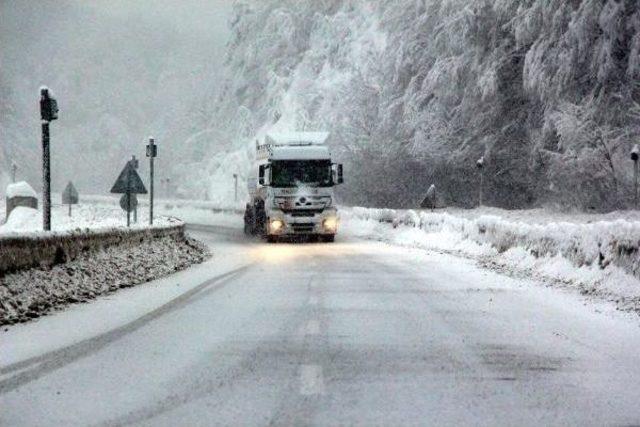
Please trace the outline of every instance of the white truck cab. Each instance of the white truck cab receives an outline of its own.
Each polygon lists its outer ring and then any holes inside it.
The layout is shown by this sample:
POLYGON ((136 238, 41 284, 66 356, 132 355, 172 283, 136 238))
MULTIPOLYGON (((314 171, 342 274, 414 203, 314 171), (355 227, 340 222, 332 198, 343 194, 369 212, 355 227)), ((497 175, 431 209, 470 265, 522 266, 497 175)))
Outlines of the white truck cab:
POLYGON ((270 241, 276 241, 279 237, 303 235, 327 241, 333 241, 338 227, 338 219, 334 193, 334 186, 343 182, 342 165, 333 163, 330 151, 326 143, 329 134, 325 132, 293 132, 289 133, 269 133, 262 144, 256 143, 256 160, 248 183, 250 200, 247 204, 244 217, 246 233, 263 235, 270 241))

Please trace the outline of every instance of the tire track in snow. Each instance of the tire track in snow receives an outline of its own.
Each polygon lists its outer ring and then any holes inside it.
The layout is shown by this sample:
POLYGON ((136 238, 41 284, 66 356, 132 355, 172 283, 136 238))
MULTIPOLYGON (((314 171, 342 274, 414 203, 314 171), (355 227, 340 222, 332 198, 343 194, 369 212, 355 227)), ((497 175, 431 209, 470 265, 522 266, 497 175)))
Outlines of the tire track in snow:
POLYGON ((181 308, 213 292, 220 290, 234 279, 245 273, 254 264, 249 264, 217 276, 206 281, 137 319, 110 331, 57 350, 0 368, 0 375, 5 375, 17 372, 12 376, 6 379, 0 380, 0 395, 7 393, 44 376, 71 363, 97 352, 119 339, 136 331, 152 321, 181 308))

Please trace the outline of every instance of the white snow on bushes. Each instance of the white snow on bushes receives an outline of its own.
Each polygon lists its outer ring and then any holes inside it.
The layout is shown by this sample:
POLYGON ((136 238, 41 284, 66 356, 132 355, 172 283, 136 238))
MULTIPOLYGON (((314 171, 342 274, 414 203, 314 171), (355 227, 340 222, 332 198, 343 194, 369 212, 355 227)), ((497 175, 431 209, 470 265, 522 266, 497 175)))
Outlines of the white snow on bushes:
POLYGON ((28 183, 24 181, 20 181, 15 183, 9 184, 6 189, 6 198, 21 197, 31 197, 36 198, 37 196, 35 191, 28 183))
POLYGON ((380 240, 396 244, 452 253, 475 258, 483 263, 499 269, 533 276, 546 282, 576 288, 582 293, 596 295, 616 302, 621 309, 640 311, 640 220, 611 218, 635 217, 635 213, 609 214, 604 221, 595 216, 558 214, 535 211, 538 215, 527 215, 525 211, 502 211, 492 208, 492 215, 486 215, 481 211, 466 211, 463 217, 459 211, 428 212, 424 211, 356 208, 343 208, 340 213, 343 220, 341 232, 363 238, 380 240), (520 220, 507 219, 499 214, 503 213, 520 220))

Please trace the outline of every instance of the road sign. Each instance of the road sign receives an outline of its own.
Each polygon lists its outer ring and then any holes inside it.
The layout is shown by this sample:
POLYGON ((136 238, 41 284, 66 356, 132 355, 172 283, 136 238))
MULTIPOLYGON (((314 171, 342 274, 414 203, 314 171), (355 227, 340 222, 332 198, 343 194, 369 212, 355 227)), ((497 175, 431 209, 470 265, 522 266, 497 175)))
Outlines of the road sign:
POLYGON ((70 205, 79 203, 79 196, 78 192, 74 186, 72 182, 69 182, 66 187, 62 194, 62 204, 66 204, 70 205))
POLYGON ((130 212, 137 208, 138 204, 137 196, 134 194, 130 194, 130 199, 131 200, 127 201, 127 194, 123 194, 120 199, 120 206, 124 211, 128 211, 130 212))
POLYGON ((127 163, 114 184, 111 190, 111 193, 125 194, 127 193, 136 194, 146 194, 147 191, 140 177, 130 161, 127 163))

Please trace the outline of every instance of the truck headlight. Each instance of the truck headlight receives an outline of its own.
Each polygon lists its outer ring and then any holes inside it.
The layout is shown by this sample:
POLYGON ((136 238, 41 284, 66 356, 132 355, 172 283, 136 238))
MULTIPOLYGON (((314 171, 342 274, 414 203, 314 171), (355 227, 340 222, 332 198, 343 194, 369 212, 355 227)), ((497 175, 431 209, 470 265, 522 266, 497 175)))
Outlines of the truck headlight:
POLYGON ((338 223, 338 219, 335 217, 328 217, 330 218, 326 218, 323 222, 323 227, 327 230, 331 231, 335 231, 337 228, 338 223))
POLYGON ((272 232, 276 232, 281 230, 284 226, 284 222, 283 221, 278 219, 273 219, 275 220, 271 220, 270 225, 270 229, 272 232))

